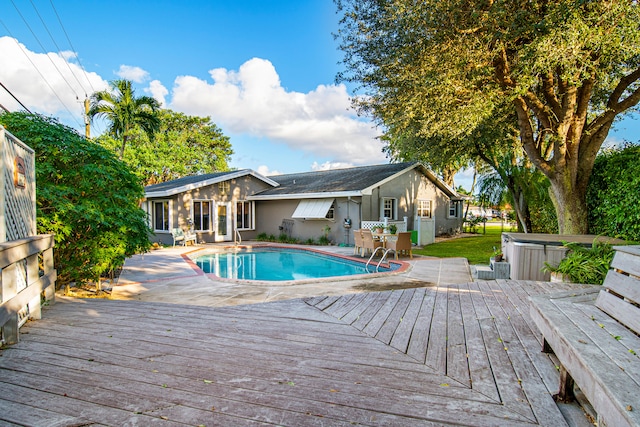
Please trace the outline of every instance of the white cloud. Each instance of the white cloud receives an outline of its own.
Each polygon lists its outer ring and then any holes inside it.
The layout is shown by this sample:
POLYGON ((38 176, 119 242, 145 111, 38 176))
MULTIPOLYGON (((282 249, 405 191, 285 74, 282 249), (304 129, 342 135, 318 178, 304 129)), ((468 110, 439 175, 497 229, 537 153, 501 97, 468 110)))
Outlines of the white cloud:
MULTIPOLYGON (((258 145, 273 142, 308 156, 312 160, 342 164, 367 164, 385 162, 386 158, 381 151, 382 145, 376 138, 377 133, 372 124, 361 120, 350 107, 350 101, 345 85, 319 85, 313 90, 305 93, 285 90, 274 67, 268 60, 255 58, 246 62, 236 70, 217 68, 210 71, 211 80, 204 80, 188 75, 177 77, 172 87, 167 88, 158 80, 150 81, 144 91, 167 107, 184 113, 210 117, 227 135, 250 136, 258 145)), ((0 37, 0 56, 3 60, 0 69, 0 80, 31 111, 59 117, 62 121, 82 131, 84 127, 82 115, 84 97, 96 91, 109 89, 108 82, 96 73, 82 71, 75 52, 50 53, 44 54, 32 52, 11 37, 0 37)), ((117 76, 137 82, 149 82, 149 73, 140 67, 121 65, 117 76)), ((13 112, 22 108, 5 90, 0 88, 0 103, 13 112)), ((260 152, 262 148, 256 145, 254 153, 260 152)), ((273 150, 272 145, 264 148, 273 150)))
POLYGON ((149 79, 149 73, 143 69, 139 67, 135 66, 124 65, 120 65, 119 70, 115 74, 119 77, 137 83, 143 83, 149 79))
POLYGON ((351 163, 337 162, 325 162, 323 163, 313 162, 311 169, 314 171, 321 171, 334 169, 338 169, 349 168, 355 166, 351 163))
POLYGON ((375 139, 378 134, 371 123, 360 120, 350 106, 350 100, 345 85, 320 85, 313 91, 306 93, 288 91, 283 88, 276 70, 268 60, 254 58, 244 63, 237 71, 218 68, 210 71, 212 83, 192 76, 181 76, 175 79, 170 108, 194 115, 209 116, 226 132, 256 136, 285 144, 291 148, 308 152, 315 156, 333 159, 336 163, 363 164, 385 161, 381 143, 375 139))
MULTIPOLYGON (((55 115, 68 120, 72 114, 75 122, 83 128, 82 119, 83 108, 82 103, 86 95, 90 96, 94 91, 103 90, 108 87, 108 83, 95 73, 85 72, 74 62, 68 62, 68 59, 75 59, 75 55, 69 52, 44 54, 32 52, 12 37, 0 37, 0 57, 2 61, 0 68, 0 81, 28 108, 32 111, 49 115, 55 115)), ((13 111, 22 109, 18 103, 4 90, 0 88, 0 104, 13 111)))
POLYGON ((262 165, 257 168, 257 172, 262 175, 265 176, 281 175, 282 174, 280 171, 274 170, 270 170, 269 166, 263 165, 262 165))
POLYGON ((159 80, 154 80, 149 83, 149 87, 144 89, 144 92, 150 94, 154 98, 164 107, 166 104, 165 97, 170 93, 162 84, 159 80))

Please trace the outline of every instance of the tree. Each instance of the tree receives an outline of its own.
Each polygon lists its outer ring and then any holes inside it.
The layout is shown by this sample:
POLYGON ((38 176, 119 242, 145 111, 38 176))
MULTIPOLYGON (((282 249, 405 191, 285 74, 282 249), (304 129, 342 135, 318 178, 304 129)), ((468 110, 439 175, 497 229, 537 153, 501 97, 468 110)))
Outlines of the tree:
POLYGON ((548 193, 549 181, 542 173, 533 167, 527 159, 512 153, 508 153, 494 159, 495 165, 491 165, 493 172, 483 174, 479 180, 479 192, 490 204, 497 205, 504 201, 508 202, 513 207, 518 220, 518 230, 529 233, 557 233, 557 220, 555 216, 555 212, 548 193))
POLYGON ((98 281, 101 275, 121 267, 128 256, 148 250, 150 246, 146 213, 137 206, 144 193, 136 176, 111 152, 80 135, 72 129, 61 124, 54 119, 20 112, 0 114, 0 123, 35 151, 37 197, 36 201, 38 233, 54 233, 56 243, 54 254, 59 286, 74 282, 98 281))
MULTIPOLYGON (((188 175, 228 170, 228 161, 233 153, 229 138, 207 117, 188 116, 182 113, 163 109, 158 112, 160 126, 152 141, 140 130, 132 132, 129 139, 129 144, 133 149, 127 150, 123 159, 139 177, 144 185, 155 184, 188 175)), ((107 135, 102 135, 96 139, 102 145, 112 150, 117 151, 120 142, 107 135)))
POLYGON ((92 121, 95 117, 103 118, 110 122, 108 131, 110 135, 121 141, 119 156, 120 160, 124 158, 125 149, 132 132, 138 127, 142 129, 152 141, 160 123, 157 114, 160 105, 158 101, 151 97, 147 96, 136 97, 130 81, 126 80, 110 81, 111 91, 100 91, 92 94, 90 108, 88 114, 92 121))
POLYGON ((550 180, 550 191, 557 215, 560 234, 586 233, 588 228, 586 200, 587 186, 596 156, 614 121, 640 102, 640 7, 636 1, 587 1, 575 0, 518 2, 431 0, 421 2, 370 0, 335 0, 343 15, 338 35, 346 69, 337 79, 359 83, 355 103, 361 112, 372 115, 385 128, 397 135, 410 132, 430 142, 427 150, 436 152, 460 142, 459 150, 474 144, 470 136, 482 122, 503 119, 502 107, 507 104, 517 119, 518 142, 532 164, 550 180))

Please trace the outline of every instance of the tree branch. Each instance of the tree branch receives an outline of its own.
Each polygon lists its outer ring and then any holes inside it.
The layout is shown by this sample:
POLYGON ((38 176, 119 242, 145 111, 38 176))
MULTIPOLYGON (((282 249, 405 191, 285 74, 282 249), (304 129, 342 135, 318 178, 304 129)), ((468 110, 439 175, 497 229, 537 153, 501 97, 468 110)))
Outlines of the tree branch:
POLYGON ((528 105, 522 97, 517 97, 514 102, 518 119, 518 124, 520 131, 520 140, 523 148, 534 164, 547 176, 552 171, 546 159, 541 156, 540 149, 534 138, 534 132, 529 118, 528 109, 528 105))
POLYGON ((622 101, 619 101, 620 98, 629 87, 632 84, 639 80, 640 80, 640 67, 631 73, 622 78, 609 97, 607 107, 614 110, 617 113, 625 110, 637 104, 640 100, 640 88, 636 90, 629 96, 622 101))
POLYGON ((640 87, 631 93, 628 97, 621 101, 619 99, 629 87, 640 79, 640 67, 626 76, 623 77, 609 97, 607 104, 607 110, 600 115, 587 126, 587 133, 591 135, 600 134, 601 129, 605 128, 609 128, 616 115, 636 105, 640 102, 640 87))
MULTIPOLYGON (((554 78, 552 73, 548 71, 548 73, 541 77, 542 83, 542 87, 544 96, 548 104, 550 105, 556 116, 561 116, 561 106, 556 94, 554 91, 554 78)), ((560 89, 561 80, 562 79, 558 78, 558 84, 560 89)))

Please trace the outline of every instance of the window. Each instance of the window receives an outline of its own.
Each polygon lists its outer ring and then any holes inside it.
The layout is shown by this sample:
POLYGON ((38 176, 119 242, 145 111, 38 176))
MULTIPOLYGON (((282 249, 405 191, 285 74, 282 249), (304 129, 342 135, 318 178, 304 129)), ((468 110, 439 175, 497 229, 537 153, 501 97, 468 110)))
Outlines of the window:
POLYGON ((397 200, 394 198, 382 198, 382 205, 381 212, 383 218, 387 218, 393 220, 397 220, 397 200))
POLYGON ((451 218, 458 218, 462 216, 461 211, 462 211, 461 206, 462 206, 461 201, 450 201, 449 204, 449 212, 448 217, 451 218))
POLYGON ((169 231, 169 201, 153 201, 153 229, 156 231, 169 231))
POLYGON ((431 218, 432 216, 431 200, 418 200, 417 203, 417 216, 420 217, 427 218, 431 218))
POLYGON ((220 194, 224 195, 230 192, 230 182, 228 181, 218 182, 218 189, 220 193, 220 194))
POLYGON ((194 229, 200 231, 206 231, 210 230, 210 211, 210 201, 193 201, 193 215, 194 229))
POLYGON ((335 217, 335 203, 332 202, 331 206, 330 207, 325 216, 326 219, 334 219, 335 217))
POLYGON ((253 219, 254 215, 254 202, 241 201, 236 203, 236 225, 237 229, 242 230, 253 229, 254 227, 253 219))

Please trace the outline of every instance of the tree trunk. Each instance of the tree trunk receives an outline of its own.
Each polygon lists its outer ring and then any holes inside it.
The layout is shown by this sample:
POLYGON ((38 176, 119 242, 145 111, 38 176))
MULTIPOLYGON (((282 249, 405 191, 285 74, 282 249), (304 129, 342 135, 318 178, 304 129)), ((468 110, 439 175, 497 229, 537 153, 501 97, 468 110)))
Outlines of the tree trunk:
POLYGON ((526 233, 531 233, 532 227, 530 213, 527 201, 524 195, 524 191, 515 181, 512 177, 507 177, 507 187, 514 201, 514 207, 519 224, 519 228, 526 233))
POLYGON ((550 176, 550 195, 557 214, 559 234, 588 234, 588 219, 586 201, 586 185, 569 184, 565 181, 569 177, 562 175, 550 176))
POLYGON ((126 132, 123 136, 122 143, 119 155, 119 160, 121 160, 122 161, 124 157, 124 152, 126 147, 127 141, 127 137, 126 132))

